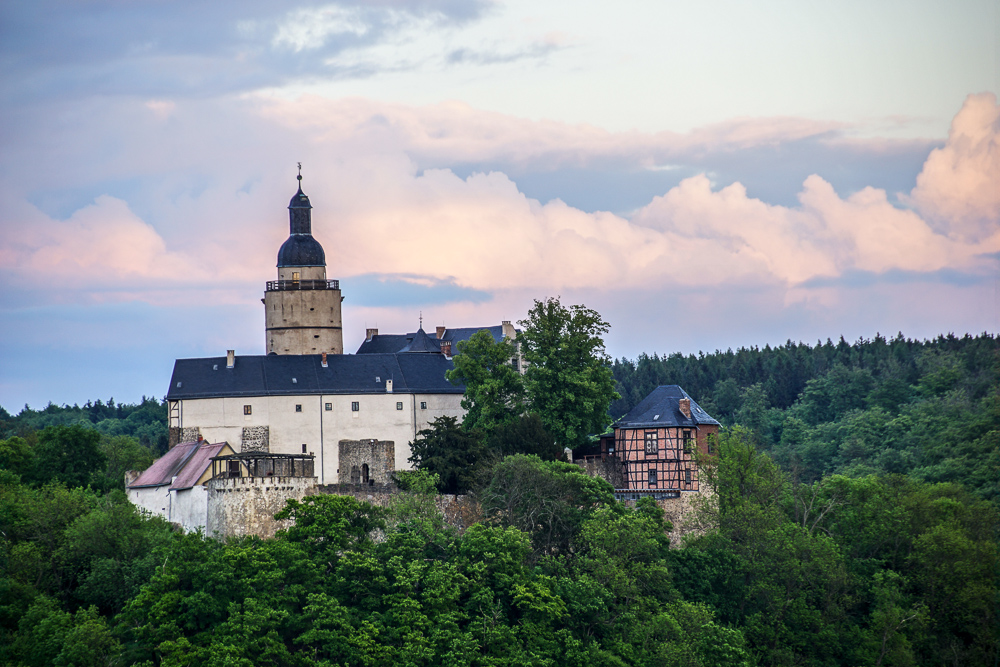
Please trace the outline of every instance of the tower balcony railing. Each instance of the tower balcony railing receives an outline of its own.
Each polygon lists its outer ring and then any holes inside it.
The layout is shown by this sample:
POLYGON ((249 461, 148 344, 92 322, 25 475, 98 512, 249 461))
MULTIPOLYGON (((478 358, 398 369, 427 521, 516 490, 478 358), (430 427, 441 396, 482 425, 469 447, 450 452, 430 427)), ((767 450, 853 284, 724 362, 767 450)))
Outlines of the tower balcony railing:
POLYGON ((339 280, 277 280, 266 282, 266 291, 322 290, 339 290, 339 280))

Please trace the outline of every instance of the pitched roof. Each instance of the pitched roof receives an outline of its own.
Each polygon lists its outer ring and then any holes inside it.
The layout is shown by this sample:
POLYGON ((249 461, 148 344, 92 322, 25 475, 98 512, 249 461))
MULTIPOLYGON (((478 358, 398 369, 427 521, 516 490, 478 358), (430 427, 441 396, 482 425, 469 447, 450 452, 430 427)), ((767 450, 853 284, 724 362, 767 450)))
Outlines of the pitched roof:
MULTIPOLYGON (((389 353, 401 351, 409 345, 418 334, 414 332, 405 334, 380 334, 364 341, 355 354, 389 353)), ((446 329, 441 339, 427 335, 430 341, 440 347, 440 341, 452 342, 452 354, 457 353, 457 344, 461 341, 466 341, 477 332, 485 330, 490 332, 496 342, 500 342, 503 338, 503 329, 502 325, 487 327, 474 327, 452 328, 446 329)))
POLYGON ((171 490, 175 489, 180 490, 191 488, 197 484, 198 480, 211 464, 210 458, 218 455, 228 446, 226 442, 211 444, 203 442, 192 454, 187 460, 183 467, 176 475, 176 479, 171 486, 171 490))
POLYGON ((190 458, 199 448, 199 443, 194 442, 180 443, 169 450, 165 455, 154 461, 152 465, 147 468, 128 488, 151 487, 169 485, 174 477, 181 471, 190 458))
POLYGON ((384 393, 386 380, 392 379, 394 393, 431 393, 462 394, 465 387, 453 385, 445 379, 445 372, 454 367, 450 360, 440 354, 362 354, 358 355, 328 355, 328 366, 323 368, 320 355, 252 355, 236 357, 234 367, 227 369, 225 357, 176 360, 167 396, 171 400, 202 398, 246 396, 341 394, 361 394, 384 393))
POLYGON ((402 354, 417 353, 441 353, 440 345, 436 340, 432 340, 421 327, 416 333, 408 345, 398 352, 402 354))
POLYGON ((664 385, 656 388, 626 415, 613 425, 616 428, 668 427, 708 425, 719 425, 718 421, 709 416, 679 385, 664 385), (690 400, 691 418, 686 417, 680 410, 680 401, 683 397, 690 400))
POLYGON ((357 355, 364 354, 394 353, 398 352, 408 345, 414 334, 383 334, 379 335, 375 335, 363 342, 356 352, 357 355))

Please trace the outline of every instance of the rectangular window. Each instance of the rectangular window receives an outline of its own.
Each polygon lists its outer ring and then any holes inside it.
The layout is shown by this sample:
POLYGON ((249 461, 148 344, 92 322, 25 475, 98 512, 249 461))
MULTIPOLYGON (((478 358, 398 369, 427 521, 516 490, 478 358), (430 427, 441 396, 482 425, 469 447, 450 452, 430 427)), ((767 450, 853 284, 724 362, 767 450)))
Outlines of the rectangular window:
POLYGON ((302 412, 302 405, 300 404, 296 404, 295 407, 295 412, 299 412, 298 413, 302 412))
POLYGON ((325 402, 325 410, 328 411, 332 411, 332 403, 327 402, 326 404, 325 402))
POLYGON ((691 453, 693 442, 690 430, 683 430, 683 445, 685 453, 691 453))
POLYGON ((714 453, 716 435, 713 433, 709 433, 706 438, 707 444, 707 450, 709 454, 714 453))
POLYGON ((292 281, 297 283, 300 279, 300 272, 293 272, 292 275, 292 281))
POLYGON ((685 472, 685 483, 690 484, 692 480, 691 471, 690 469, 686 469, 685 472))
POLYGON ((351 403, 351 408, 353 412, 357 412, 360 410, 359 403, 360 402, 355 401, 351 403))
POLYGON ((302 452, 303 454, 307 453, 307 446, 306 444, 302 444, 302 452))
POLYGON ((396 409, 399 411, 403 410, 403 402, 397 402, 396 405, 396 409))
POLYGON ((656 487, 658 483, 657 472, 655 469, 649 469, 648 472, 648 485, 651 487, 656 487))
POLYGON ((651 432, 645 432, 645 454, 654 454, 654 455, 658 453, 658 436, 657 432, 653 431, 651 432))
POLYGON ((252 406, 250 405, 243 405, 244 415, 251 415, 252 413, 252 406))
POLYGON ((420 404, 421 409, 427 409, 427 403, 422 401, 420 404))

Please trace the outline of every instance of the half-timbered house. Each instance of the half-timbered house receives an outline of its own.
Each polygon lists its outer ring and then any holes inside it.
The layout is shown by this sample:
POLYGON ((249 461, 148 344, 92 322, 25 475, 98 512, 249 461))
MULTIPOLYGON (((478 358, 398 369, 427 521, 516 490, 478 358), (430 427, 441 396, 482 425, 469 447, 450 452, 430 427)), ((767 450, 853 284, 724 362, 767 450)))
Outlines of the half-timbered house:
POLYGON ((700 488, 695 452, 710 453, 720 424, 710 416, 678 385, 659 386, 624 417, 614 424, 614 449, 623 466, 625 487, 617 490, 653 494, 661 498, 678 497, 685 491, 698 492, 700 488))

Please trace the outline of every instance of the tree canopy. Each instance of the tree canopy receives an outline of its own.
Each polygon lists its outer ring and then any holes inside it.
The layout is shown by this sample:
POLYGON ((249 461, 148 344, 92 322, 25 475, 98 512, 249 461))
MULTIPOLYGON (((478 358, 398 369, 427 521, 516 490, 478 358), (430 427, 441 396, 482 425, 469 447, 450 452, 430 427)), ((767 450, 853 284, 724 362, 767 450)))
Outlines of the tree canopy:
POLYGON ((518 339, 527 365, 524 380, 531 410, 539 415, 543 423, 561 445, 572 448, 587 443, 589 435, 603 432, 611 421, 608 411, 609 404, 619 397, 614 388, 614 380, 603 339, 610 327, 597 312, 582 305, 563 306, 557 298, 548 298, 542 301, 535 301, 525 320, 518 321, 523 329, 518 339))

